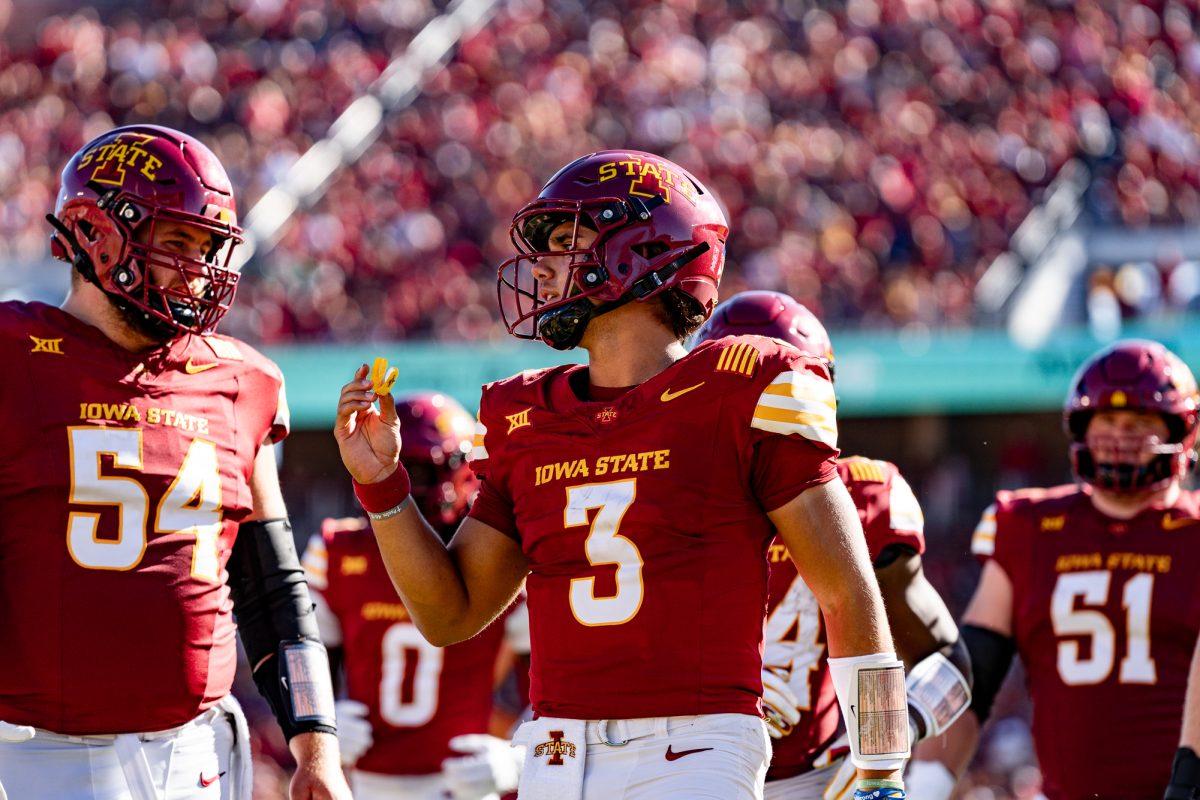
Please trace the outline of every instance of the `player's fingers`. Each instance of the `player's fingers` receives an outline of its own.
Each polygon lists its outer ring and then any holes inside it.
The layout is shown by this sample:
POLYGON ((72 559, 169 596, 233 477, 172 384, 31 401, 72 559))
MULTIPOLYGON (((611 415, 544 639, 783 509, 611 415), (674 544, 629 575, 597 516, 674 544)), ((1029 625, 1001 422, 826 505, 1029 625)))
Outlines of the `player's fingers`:
POLYGON ((356 392, 361 392, 367 390, 371 387, 371 381, 365 377, 366 366, 364 364, 356 371, 354 380, 343 385, 340 390, 340 396, 344 396, 349 393, 356 392))
POLYGON ((339 716, 346 714, 361 717, 366 717, 369 713, 369 707, 362 702, 350 699, 339 700, 335 704, 335 711, 339 716))
POLYGON ((383 423, 390 426, 398 422, 395 399, 390 393, 385 393, 380 395, 375 395, 378 397, 380 418, 383 423))
POLYGON ((351 421, 354 414, 364 412, 371 408, 373 400, 358 396, 353 397, 343 397, 339 403, 337 410, 335 422, 335 427, 340 427, 347 424, 351 421))
POLYGON ((782 696, 773 690, 769 689, 764 691, 763 699, 764 705, 769 706, 771 710, 778 714, 783 720, 793 725, 799 722, 800 718, 800 713, 797 707, 782 696))

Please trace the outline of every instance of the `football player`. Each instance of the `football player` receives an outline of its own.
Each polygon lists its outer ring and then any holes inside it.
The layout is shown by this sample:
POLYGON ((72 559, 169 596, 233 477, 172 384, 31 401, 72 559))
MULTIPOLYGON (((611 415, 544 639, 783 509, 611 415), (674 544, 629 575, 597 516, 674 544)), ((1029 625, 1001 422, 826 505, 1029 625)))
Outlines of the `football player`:
MULTIPOLYGON (((911 737, 914 742, 944 731, 966 709, 970 698, 970 661, 948 608, 922 572, 923 517, 917 498, 894 464, 854 456, 837 460, 837 469, 857 508, 882 594, 897 651, 908 670, 908 703, 911 737)), ((765 798, 818 800, 849 795, 844 742, 838 737, 840 717, 827 662, 825 635, 817 603, 796 570, 783 541, 777 536, 769 550, 772 563, 763 673, 764 701, 770 733, 775 739, 765 798)), ((720 304, 696 336, 696 344, 732 336, 753 335, 776 338, 827 362, 832 378, 835 360, 828 334, 811 310, 784 293, 748 290, 720 304)))
POLYGON ((339 765, 330 677, 278 483, 273 444, 289 430, 282 376, 276 365, 240 341, 211 333, 232 301, 238 277, 229 260, 241 237, 229 178, 211 150, 190 136, 159 126, 137 125, 112 130, 85 145, 66 165, 54 215, 53 253, 74 265, 70 292, 61 307, 22 302, 0 303, 0 348, 5 366, 0 396, 7 431, 0 441, 0 721, 0 783, 11 798, 249 798, 251 770, 246 726, 230 692, 236 661, 235 631, 239 628, 259 686, 279 720, 299 767, 291 782, 291 798, 346 798, 350 795, 339 765))
POLYGON ((471 463, 482 480, 480 495, 447 549, 411 501, 409 476, 399 460, 401 432, 390 395, 377 396, 362 365, 341 393, 334 431, 392 578, 418 628, 433 644, 448 644, 475 635, 509 604, 526 577, 532 641, 531 698, 536 716, 513 739, 528 746, 520 790, 522 798, 760 798, 770 750, 760 708, 763 620, 768 578, 766 549, 777 530, 826 616, 831 670, 852 731, 850 742, 863 796, 904 797, 899 777, 908 748, 903 664, 896 658, 857 514, 838 473, 834 395, 826 365, 784 343, 759 337, 731 338, 686 351, 682 342, 711 314, 722 270, 728 226, 715 196, 684 169, 658 156, 636 151, 603 151, 582 157, 561 169, 513 220, 510 233, 518 251, 497 271, 501 308, 511 333, 561 349, 582 347, 589 363, 526 373, 484 387, 471 463))
POLYGON ((1200 553, 1200 498, 1180 485, 1196 459, 1198 391, 1192 373, 1180 359, 1156 341, 1120 340, 1088 359, 1074 377, 1063 409, 1076 485, 1000 492, 984 513, 972 540, 973 551, 984 563, 978 586, 960 626, 970 654, 975 681, 971 709, 941 738, 922 743, 922 760, 913 764, 928 798, 947 798, 974 753, 982 726, 1016 651, 1021 655, 1033 704, 1033 736, 1043 776, 1043 793, 1051 800, 1094 798, 1157 800, 1161 795, 1178 735, 1188 667, 1200 627, 1200 598, 1193 570, 1200 553))
MULTIPOLYGON (((350 778, 356 799, 443 800, 452 789, 458 799, 466 796, 464 782, 485 789, 474 797, 515 789, 519 763, 509 743, 487 735, 497 663, 507 638, 510 653, 528 654, 528 629, 522 604, 470 640, 444 648, 429 644, 415 627, 389 579, 368 521, 363 518, 326 520, 320 533, 312 538, 302 560, 314 597, 322 638, 332 653, 340 654, 346 677, 347 699, 337 702, 342 763, 357 766, 350 778), (471 746, 471 757, 456 751, 455 746, 471 746), (452 758, 443 776, 442 763, 452 758)), ((456 401, 440 393, 422 392, 395 400, 403 438, 401 455, 411 475, 414 496, 425 518, 447 541, 466 513, 479 485, 466 460, 473 444, 475 421, 456 401)))

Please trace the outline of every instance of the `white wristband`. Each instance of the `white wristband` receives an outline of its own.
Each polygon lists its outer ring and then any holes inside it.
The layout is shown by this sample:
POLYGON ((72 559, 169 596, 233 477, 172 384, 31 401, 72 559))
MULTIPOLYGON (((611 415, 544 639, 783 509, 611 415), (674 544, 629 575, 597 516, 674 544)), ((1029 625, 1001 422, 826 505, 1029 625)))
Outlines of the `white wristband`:
POLYGON ((842 658, 829 658, 828 663, 846 727, 851 761, 860 769, 883 770, 902 769, 910 754, 909 727, 903 664, 893 653, 878 653, 842 658))

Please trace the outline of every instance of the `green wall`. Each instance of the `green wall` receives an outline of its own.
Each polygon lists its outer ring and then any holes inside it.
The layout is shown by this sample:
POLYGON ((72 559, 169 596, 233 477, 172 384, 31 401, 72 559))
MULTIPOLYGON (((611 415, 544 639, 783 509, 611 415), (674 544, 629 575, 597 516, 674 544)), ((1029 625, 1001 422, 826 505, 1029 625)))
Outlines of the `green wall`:
MULTIPOLYGON (((1084 331, 1063 332, 1037 352, 1015 347, 1003 331, 972 331, 936 333, 846 331, 833 334, 840 412, 843 416, 874 416, 1049 411, 1059 407, 1076 366, 1103 344, 1084 331)), ((400 369, 396 390, 434 389, 452 395, 474 412, 482 384, 523 370, 576 361, 584 352, 558 353, 539 343, 514 341, 497 346, 420 343, 380 343, 359 345, 274 347, 264 349, 284 370, 295 429, 330 427, 339 391, 358 364, 370 362, 380 354, 400 369)), ((1195 316, 1163 316, 1126 329, 1122 335, 1152 337, 1167 344, 1195 369, 1200 368, 1200 320, 1195 316)))

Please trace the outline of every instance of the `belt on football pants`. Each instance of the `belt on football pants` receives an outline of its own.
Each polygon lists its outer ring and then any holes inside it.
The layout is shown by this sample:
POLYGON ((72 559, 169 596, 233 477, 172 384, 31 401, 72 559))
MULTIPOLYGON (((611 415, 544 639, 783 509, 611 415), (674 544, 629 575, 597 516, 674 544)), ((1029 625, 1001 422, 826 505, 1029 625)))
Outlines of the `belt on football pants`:
POLYGON ((622 746, 634 740, 654 736, 666 736, 671 732, 694 724, 698 717, 694 715, 663 717, 588 721, 586 728, 586 743, 591 744, 603 744, 611 746, 622 746))
POLYGON ((130 734, 94 734, 76 735, 60 733, 46 729, 34 728, 35 734, 34 738, 55 741, 60 741, 99 746, 112 746, 119 735, 125 735, 132 736, 144 742, 174 737, 190 727, 205 724, 218 716, 221 712, 216 706, 203 712, 196 717, 181 725, 159 731, 145 732, 130 734))

